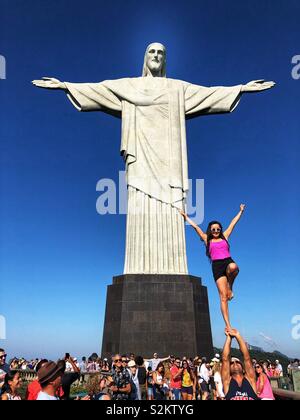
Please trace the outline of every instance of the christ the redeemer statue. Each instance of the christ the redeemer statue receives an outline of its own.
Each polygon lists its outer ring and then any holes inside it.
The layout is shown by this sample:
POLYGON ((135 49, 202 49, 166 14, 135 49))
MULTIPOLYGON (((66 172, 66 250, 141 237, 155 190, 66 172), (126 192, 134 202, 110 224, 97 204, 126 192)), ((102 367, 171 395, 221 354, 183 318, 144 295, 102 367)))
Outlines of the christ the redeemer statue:
POLYGON ((230 87, 204 87, 166 77, 166 49, 161 43, 153 43, 146 50, 142 77, 106 81, 99 83, 70 83, 51 78, 33 81, 34 85, 41 88, 64 90, 72 103, 79 111, 102 111, 122 119, 122 130, 121 153, 125 161, 128 187, 128 204, 125 265, 124 274, 188 274, 185 237, 184 220, 177 209, 183 210, 188 187, 188 173, 186 131, 186 120, 202 115, 232 112, 238 104, 243 93, 263 91, 274 86, 274 82, 254 81, 247 84, 230 87))

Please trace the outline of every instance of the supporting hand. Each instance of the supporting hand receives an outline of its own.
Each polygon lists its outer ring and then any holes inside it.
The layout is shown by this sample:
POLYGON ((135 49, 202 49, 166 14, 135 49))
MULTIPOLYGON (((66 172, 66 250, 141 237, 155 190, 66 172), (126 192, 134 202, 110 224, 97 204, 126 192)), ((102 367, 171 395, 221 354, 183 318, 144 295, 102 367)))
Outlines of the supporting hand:
POLYGON ((276 84, 275 82, 271 81, 266 81, 262 79, 258 80, 255 80, 250 82, 243 86, 241 91, 245 93, 259 92, 273 88, 276 84))
POLYGON ((238 338, 240 335, 239 331, 236 329, 233 328, 227 331, 228 335, 232 338, 238 338))

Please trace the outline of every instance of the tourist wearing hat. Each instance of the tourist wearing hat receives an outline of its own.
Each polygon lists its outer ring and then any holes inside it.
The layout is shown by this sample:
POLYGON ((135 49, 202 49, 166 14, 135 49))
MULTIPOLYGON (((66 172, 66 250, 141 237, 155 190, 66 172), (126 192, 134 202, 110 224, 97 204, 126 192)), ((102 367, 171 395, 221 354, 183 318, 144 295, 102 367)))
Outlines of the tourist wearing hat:
POLYGON ((57 364, 53 362, 47 362, 38 372, 38 379, 42 389, 38 395, 37 400, 48 400, 52 401, 57 400, 56 394, 58 389, 61 385, 61 379, 63 375, 64 371, 61 364, 57 364))
POLYGON ((128 370, 130 374, 131 392, 130 396, 130 400, 141 400, 141 393, 139 381, 137 371, 137 366, 135 361, 134 360, 130 360, 128 364, 128 370))
MULTIPOLYGON (((42 390, 41 386, 38 380, 34 380, 28 385, 26 393, 26 397, 25 399, 29 401, 36 401, 39 394, 42 390)), ((40 369, 48 363, 48 360, 46 359, 41 359, 36 366, 35 371, 36 369, 36 373, 38 373, 40 369)))

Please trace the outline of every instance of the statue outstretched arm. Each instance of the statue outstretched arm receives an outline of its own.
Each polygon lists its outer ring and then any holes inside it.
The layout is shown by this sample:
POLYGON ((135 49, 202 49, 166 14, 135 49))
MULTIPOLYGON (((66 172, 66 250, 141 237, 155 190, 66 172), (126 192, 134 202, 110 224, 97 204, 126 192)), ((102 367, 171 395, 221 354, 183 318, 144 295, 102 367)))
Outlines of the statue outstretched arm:
POLYGON ((187 119, 196 117, 202 115, 233 112, 239 103, 241 96, 245 93, 252 93, 264 91, 272 88, 275 86, 275 82, 266 82, 263 80, 255 80, 257 81, 252 81, 244 85, 240 85, 228 87, 219 86, 211 87, 207 87, 191 84, 186 84, 185 91, 185 105, 186 117, 187 119))
POLYGON ((56 78, 44 77, 41 79, 32 81, 33 85, 39 88, 58 90, 62 90, 65 91, 72 104, 77 110, 85 112, 94 111, 101 111, 117 117, 121 117, 122 107, 121 100, 103 83, 76 83, 62 82, 56 78))

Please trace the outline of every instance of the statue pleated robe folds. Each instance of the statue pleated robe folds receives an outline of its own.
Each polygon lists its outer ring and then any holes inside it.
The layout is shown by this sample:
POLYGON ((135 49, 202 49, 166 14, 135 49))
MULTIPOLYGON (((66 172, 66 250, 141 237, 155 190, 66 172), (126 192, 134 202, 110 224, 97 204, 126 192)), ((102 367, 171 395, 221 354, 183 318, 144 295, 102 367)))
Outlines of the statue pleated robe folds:
POLYGON ((241 94, 241 85, 230 87, 204 87, 191 84, 183 81, 166 78, 142 77, 138 78, 127 78, 97 83, 66 83, 69 99, 79 111, 103 111, 122 119, 122 130, 121 153, 125 160, 128 190, 128 202, 125 267, 124 274, 188 274, 186 251, 184 220, 177 209, 184 209, 184 202, 188 189, 188 171, 186 133, 186 120, 200 115, 231 112, 239 102, 241 94))

